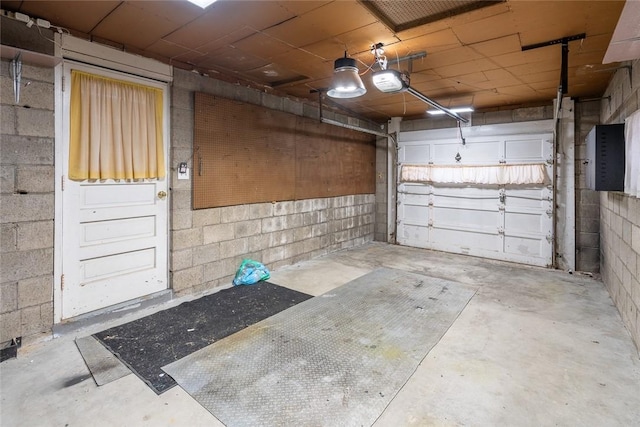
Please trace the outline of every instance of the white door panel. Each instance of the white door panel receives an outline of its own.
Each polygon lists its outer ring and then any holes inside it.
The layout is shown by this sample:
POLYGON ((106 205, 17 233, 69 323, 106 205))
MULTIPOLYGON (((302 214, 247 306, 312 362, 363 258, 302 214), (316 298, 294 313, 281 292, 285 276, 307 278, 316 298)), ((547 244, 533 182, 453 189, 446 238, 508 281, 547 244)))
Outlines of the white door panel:
POLYGON ((545 163, 550 182, 544 185, 522 186, 475 185, 398 183, 398 240, 400 244, 548 267, 552 262, 552 194, 551 189, 552 163, 552 122, 545 121, 537 123, 485 126, 463 129, 467 136, 465 145, 460 144, 458 130, 420 131, 401 133, 399 137, 399 164, 418 164, 454 165, 457 152, 462 158, 460 164, 483 165, 530 163, 545 163))
MULTIPOLYGON (((168 281, 167 251, 168 247, 168 218, 167 179, 133 182, 107 180, 98 182, 66 180, 62 193, 62 277, 60 319, 66 319, 121 303, 167 289, 168 281)), ((167 143, 169 132, 167 123, 168 111, 168 97, 166 84, 144 80, 138 78, 78 64, 66 63, 64 67, 65 79, 70 82, 70 69, 77 69, 121 80, 126 80, 162 88, 165 94, 164 128, 165 144, 164 151, 166 165, 167 143)), ((65 147, 62 157, 62 177, 67 174, 69 127, 68 119, 64 119, 62 131, 65 147)), ((63 105, 65 117, 69 117, 69 88, 63 94, 63 105)))

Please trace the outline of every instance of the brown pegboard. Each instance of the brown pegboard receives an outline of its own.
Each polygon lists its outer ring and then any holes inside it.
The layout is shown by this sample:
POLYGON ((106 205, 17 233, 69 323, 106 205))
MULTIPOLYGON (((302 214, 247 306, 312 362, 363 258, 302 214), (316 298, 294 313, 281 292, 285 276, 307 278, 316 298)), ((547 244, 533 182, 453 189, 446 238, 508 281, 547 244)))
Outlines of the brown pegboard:
POLYGON ((375 189, 375 146, 373 137, 350 130, 323 124, 313 120, 262 107, 200 93, 195 93, 193 204, 195 209, 254 203, 336 196, 351 194, 373 193, 375 189))

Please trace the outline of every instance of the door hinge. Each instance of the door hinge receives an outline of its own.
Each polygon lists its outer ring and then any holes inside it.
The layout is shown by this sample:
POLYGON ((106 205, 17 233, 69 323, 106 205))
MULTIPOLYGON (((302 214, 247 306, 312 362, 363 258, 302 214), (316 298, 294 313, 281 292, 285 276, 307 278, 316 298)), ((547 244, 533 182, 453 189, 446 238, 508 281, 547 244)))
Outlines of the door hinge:
POLYGON ((64 290, 65 279, 65 275, 63 274, 62 273, 60 280, 61 286, 61 290, 64 290))
POLYGON ((63 76, 61 80, 62 92, 65 92, 65 77, 63 76))
POLYGON ((64 191, 65 189, 65 175, 62 175, 61 178, 61 190, 64 191))

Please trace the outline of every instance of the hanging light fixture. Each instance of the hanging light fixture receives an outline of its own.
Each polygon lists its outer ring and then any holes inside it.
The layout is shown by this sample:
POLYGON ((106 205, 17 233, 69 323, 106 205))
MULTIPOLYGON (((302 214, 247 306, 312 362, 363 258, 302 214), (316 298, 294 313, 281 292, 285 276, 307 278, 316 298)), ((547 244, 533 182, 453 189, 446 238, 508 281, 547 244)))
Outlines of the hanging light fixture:
POLYGON ((336 59, 334 65, 334 73, 330 88, 327 92, 327 95, 333 98, 352 98, 364 95, 366 93, 366 89, 359 75, 359 71, 356 65, 356 61, 351 58, 347 58, 347 55, 345 51, 345 57, 336 59))

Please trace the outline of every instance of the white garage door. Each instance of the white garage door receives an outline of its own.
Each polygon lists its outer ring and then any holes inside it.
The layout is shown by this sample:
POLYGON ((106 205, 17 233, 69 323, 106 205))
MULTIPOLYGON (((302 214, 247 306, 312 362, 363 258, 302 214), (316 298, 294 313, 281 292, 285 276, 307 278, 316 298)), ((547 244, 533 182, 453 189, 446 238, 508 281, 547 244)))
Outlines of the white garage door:
POLYGON ((399 244, 540 266, 551 266, 553 245, 552 174, 553 145, 552 120, 503 125, 483 126, 461 128, 466 144, 462 144, 458 129, 404 132, 399 135, 398 170, 404 165, 479 165, 486 166, 528 164, 544 164, 547 180, 544 184, 461 184, 441 182, 398 182, 398 222, 397 239, 399 244), (458 153, 461 160, 455 161, 458 153))

